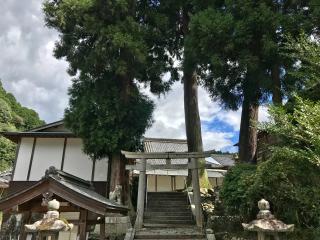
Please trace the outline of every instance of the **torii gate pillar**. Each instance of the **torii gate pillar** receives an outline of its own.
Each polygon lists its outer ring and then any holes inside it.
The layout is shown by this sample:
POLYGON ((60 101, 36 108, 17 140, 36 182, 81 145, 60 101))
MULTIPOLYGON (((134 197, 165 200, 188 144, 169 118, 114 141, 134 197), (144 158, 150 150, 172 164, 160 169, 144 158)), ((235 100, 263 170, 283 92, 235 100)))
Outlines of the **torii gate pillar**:
POLYGON ((203 221, 202 212, 201 201, 200 190, 199 177, 199 173, 198 168, 199 170, 198 164, 199 166, 198 159, 194 158, 191 159, 192 167, 192 178, 193 194, 195 207, 195 211, 196 223, 198 227, 202 228, 203 221))
POLYGON ((143 225, 144 208, 145 202, 146 184, 146 159, 142 158, 144 159, 141 159, 141 168, 139 174, 138 192, 137 205, 137 210, 136 227, 137 229, 141 229, 143 225))
MULTIPOLYGON (((199 171, 199 167, 198 159, 208 157, 216 152, 212 149, 211 151, 199 152, 163 152, 151 153, 133 152, 121 151, 121 153, 125 155, 126 158, 131 159, 141 159, 141 167, 139 167, 140 174, 139 177, 139 182, 137 210, 136 228, 138 229, 143 226, 143 220, 145 199, 146 185, 146 159, 150 160, 157 159, 191 159, 192 178, 193 192, 195 208, 196 222, 197 226, 201 228, 203 223, 200 193, 199 176, 198 169, 199 171)), ((188 166, 185 167, 189 168, 188 166)))

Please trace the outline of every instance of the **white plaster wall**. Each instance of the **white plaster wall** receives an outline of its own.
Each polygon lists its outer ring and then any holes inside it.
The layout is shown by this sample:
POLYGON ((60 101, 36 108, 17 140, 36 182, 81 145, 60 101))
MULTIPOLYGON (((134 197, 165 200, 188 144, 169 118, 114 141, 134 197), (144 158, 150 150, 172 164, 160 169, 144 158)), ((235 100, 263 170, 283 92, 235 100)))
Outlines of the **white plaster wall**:
POLYGON ((147 185, 148 183, 147 190, 149 192, 154 192, 156 191, 155 184, 155 175, 147 175, 147 185))
POLYGON ((176 188, 176 190, 183 189, 185 188, 186 177, 182 176, 175 176, 176 188))
POLYGON ((69 173, 81 178, 85 180, 91 180, 92 168, 93 163, 91 159, 86 155, 82 152, 82 140, 78 138, 68 138, 67 142, 65 155, 64 166, 63 170, 69 173))
POLYGON ((63 150, 64 142, 64 138, 37 138, 37 140, 33 158, 32 166, 30 176, 30 181, 37 181, 41 179, 44 175, 46 170, 51 166, 53 166, 57 169, 60 169, 61 165, 63 150))
POLYGON ((212 186, 212 187, 221 186, 223 182, 224 177, 223 179, 223 177, 219 178, 209 177, 209 180, 212 186))
POLYGON ((95 168, 94 181, 107 181, 108 165, 108 159, 106 158, 104 158, 100 160, 97 160, 95 164, 95 168))
POLYGON ((27 176, 32 149, 34 139, 32 138, 23 138, 22 137, 20 146, 16 164, 15 169, 13 180, 16 181, 26 181, 27 177, 27 176))
POLYGON ((158 176, 157 179, 157 190, 158 192, 167 191, 172 191, 171 180, 171 176, 158 176))

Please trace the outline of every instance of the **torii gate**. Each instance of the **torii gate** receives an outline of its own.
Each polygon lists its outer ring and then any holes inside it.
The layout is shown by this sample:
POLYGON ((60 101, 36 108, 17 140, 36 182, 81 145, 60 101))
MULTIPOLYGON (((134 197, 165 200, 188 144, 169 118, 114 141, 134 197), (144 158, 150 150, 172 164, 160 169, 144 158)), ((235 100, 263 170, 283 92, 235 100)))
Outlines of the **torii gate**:
POLYGON ((198 160, 209 157, 216 152, 212 149, 211 151, 197 152, 160 152, 150 153, 138 152, 134 152, 120 151, 127 159, 141 159, 141 164, 132 166, 132 165, 125 166, 128 169, 135 170, 139 170, 139 183, 138 188, 137 211, 137 216, 135 226, 138 229, 142 228, 143 223, 144 207, 145 203, 146 181, 146 170, 163 169, 192 169, 192 182, 194 199, 195 207, 196 223, 198 227, 202 228, 203 222, 201 203, 200 194, 200 189, 198 171, 199 167, 198 160), (172 165, 171 166, 170 161, 166 161, 166 165, 152 165, 147 167, 147 160, 154 160, 156 159, 191 159, 190 164, 172 165))

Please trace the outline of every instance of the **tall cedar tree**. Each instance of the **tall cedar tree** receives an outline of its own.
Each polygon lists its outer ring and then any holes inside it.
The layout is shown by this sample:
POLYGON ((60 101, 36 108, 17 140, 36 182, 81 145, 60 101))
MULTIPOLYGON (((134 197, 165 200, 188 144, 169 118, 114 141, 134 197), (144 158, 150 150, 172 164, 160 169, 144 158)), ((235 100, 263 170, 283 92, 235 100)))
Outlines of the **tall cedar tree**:
POLYGON ((84 151, 95 160, 107 156, 111 159, 111 192, 118 183, 123 186, 124 202, 128 200, 128 174, 125 170, 125 163, 120 154, 120 149, 135 150, 139 147, 141 137, 152 122, 153 103, 145 96, 139 92, 137 82, 150 84, 152 92, 159 93, 169 89, 170 82, 162 82, 162 73, 171 72, 173 77, 178 75, 172 67, 173 63, 165 50, 161 45, 166 39, 161 31, 163 22, 159 20, 157 27, 149 28, 143 21, 143 15, 139 1, 129 0, 110 1, 100 0, 47 0, 44 5, 44 9, 47 25, 59 31, 60 38, 55 47, 55 57, 64 58, 69 62, 69 74, 74 77, 73 84, 69 91, 70 97, 70 104, 65 113, 66 124, 78 135, 84 139, 84 151))
POLYGON ((192 49, 190 53, 199 65, 197 70, 200 75, 204 85, 209 91, 212 97, 221 101, 225 107, 235 110, 242 106, 242 111, 239 142, 239 157, 242 162, 256 162, 257 131, 256 124, 258 117, 258 109, 261 102, 268 100, 270 94, 272 93, 274 103, 281 104, 282 100, 281 90, 287 89, 288 77, 285 73, 294 66, 294 60, 282 55, 286 34, 296 36, 303 30, 309 35, 316 32, 319 21, 319 8, 315 0, 305 1, 280 1, 260 0, 256 1, 246 0, 217 0, 210 2, 205 10, 198 12, 192 16, 190 34, 187 40, 188 49, 192 49))
MULTIPOLYGON (((195 5, 195 1, 191 0, 164 1, 142 0, 141 3, 145 8, 145 13, 144 17, 145 21, 150 27, 160 20, 167 24, 162 25, 166 28, 163 32, 167 40, 163 46, 168 53, 169 53, 173 60, 179 61, 183 64, 180 69, 183 73, 182 80, 184 88, 184 99, 185 121, 188 147, 188 151, 195 152, 199 152, 203 151, 203 147, 201 131, 201 124, 198 103, 198 77, 195 71, 197 64, 192 57, 187 50, 188 46, 185 44, 185 40, 190 33, 190 29, 189 25, 191 16, 197 11, 197 6, 195 5)), ((210 183, 208 179, 207 173, 204 167, 204 159, 201 160, 200 181, 200 185, 203 187, 211 187, 210 183)), ((191 174, 189 171, 188 184, 189 186, 191 183, 191 174)))

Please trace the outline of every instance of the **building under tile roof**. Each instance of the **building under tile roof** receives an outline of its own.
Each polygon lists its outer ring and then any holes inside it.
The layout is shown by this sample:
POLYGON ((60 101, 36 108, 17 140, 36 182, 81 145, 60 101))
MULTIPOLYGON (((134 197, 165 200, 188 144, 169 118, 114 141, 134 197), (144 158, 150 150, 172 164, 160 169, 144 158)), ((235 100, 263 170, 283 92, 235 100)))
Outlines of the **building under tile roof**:
MULTIPOLYGON (((183 139, 176 139, 154 138, 144 138, 144 151, 148 153, 163 152, 188 152, 187 140, 183 139)), ((208 167, 217 168, 228 168, 234 166, 235 162, 233 154, 213 154, 212 156, 206 159, 206 163, 208 167)), ((172 159, 170 164, 188 164, 188 159, 172 159)), ((166 159, 157 159, 157 160, 150 161, 149 165, 150 164, 158 164, 156 165, 166 164, 166 159)))

